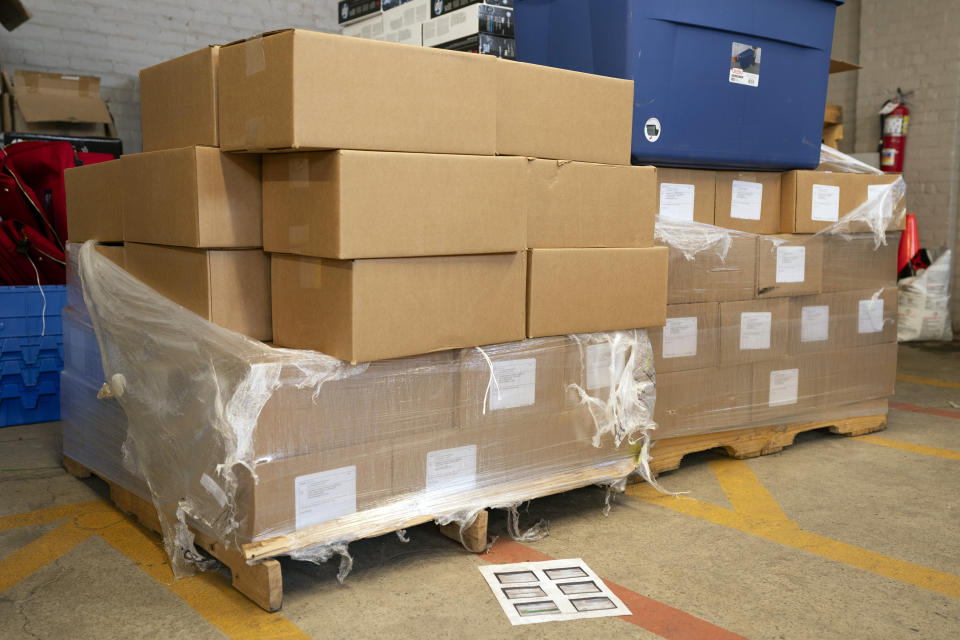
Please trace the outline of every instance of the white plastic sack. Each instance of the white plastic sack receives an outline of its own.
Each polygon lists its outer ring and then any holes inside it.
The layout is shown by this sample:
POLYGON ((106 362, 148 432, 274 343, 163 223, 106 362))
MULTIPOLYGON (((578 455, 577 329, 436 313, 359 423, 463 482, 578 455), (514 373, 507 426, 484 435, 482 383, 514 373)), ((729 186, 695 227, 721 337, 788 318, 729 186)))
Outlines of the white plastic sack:
POLYGON ((950 299, 949 289, 951 266, 951 251, 948 250, 933 262, 931 266, 917 276, 903 279, 898 284, 898 302, 899 306, 898 329, 898 341, 951 341, 953 336, 949 311, 950 299))

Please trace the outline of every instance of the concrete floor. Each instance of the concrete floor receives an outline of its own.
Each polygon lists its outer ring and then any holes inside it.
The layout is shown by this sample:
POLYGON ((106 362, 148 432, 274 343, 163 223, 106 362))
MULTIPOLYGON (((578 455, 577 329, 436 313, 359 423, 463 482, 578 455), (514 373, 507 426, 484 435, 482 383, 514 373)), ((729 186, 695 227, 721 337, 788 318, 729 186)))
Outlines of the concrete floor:
MULTIPOLYGON (((469 555, 428 525, 411 529, 408 544, 391 535, 350 545, 356 563, 344 586, 335 581, 336 562, 321 565, 284 561, 285 602, 281 614, 267 615, 234 592, 220 576, 209 574, 172 583, 156 539, 103 504, 104 486, 99 480, 78 481, 61 470, 56 424, 0 429, 0 638, 305 638, 417 637, 628 638, 959 638, 960 627, 960 344, 946 347, 902 346, 895 405, 881 439, 850 439, 818 432, 803 434, 783 453, 739 462, 712 452, 688 456, 679 470, 661 477, 666 488, 689 491, 688 498, 664 497, 639 484, 618 500, 609 517, 601 516, 602 490, 591 488, 536 501, 523 519, 547 518, 553 533, 542 541, 524 544, 503 540, 487 555, 469 555), (583 557, 598 574, 618 585, 634 616, 511 628, 476 568, 482 564, 544 557, 583 557)), ((501 514, 493 514, 491 529, 502 532, 506 526, 501 514)))

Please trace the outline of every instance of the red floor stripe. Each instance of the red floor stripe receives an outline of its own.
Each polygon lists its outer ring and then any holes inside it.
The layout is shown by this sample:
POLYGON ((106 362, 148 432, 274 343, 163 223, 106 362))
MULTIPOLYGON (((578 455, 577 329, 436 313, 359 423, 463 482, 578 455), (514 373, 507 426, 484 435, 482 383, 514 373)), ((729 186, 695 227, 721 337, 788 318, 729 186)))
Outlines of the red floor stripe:
POLYGON ((960 411, 954 411, 939 409, 925 407, 909 404, 890 401, 889 408, 901 411, 907 411, 926 414, 955 419, 960 419, 960 411))
MULTIPOLYGON (((634 613, 630 616, 623 616, 621 619, 652 632, 669 640, 745 640, 743 636, 738 635, 680 610, 647 597, 609 581, 604 581, 617 597, 634 613)), ((488 552, 480 556, 483 560, 496 564, 545 561, 555 559, 523 544, 501 538, 488 552)))

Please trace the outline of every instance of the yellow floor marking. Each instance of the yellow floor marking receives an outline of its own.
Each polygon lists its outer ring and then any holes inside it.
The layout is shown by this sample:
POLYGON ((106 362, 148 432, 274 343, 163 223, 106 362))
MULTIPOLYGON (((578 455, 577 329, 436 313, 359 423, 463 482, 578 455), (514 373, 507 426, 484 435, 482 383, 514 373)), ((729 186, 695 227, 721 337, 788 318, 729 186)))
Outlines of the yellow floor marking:
POLYGON ((745 532, 758 537, 849 565, 889 578, 952 597, 960 600, 960 576, 939 571, 870 551, 817 534, 802 530, 797 524, 786 517, 778 505, 770 506, 772 498, 743 460, 716 460, 710 463, 735 509, 728 509, 682 496, 676 497, 661 493, 646 483, 627 486, 627 493, 643 501, 703 520, 745 532), (753 498, 758 502, 746 507, 753 498))
POLYGON ((960 389, 960 382, 947 381, 929 378, 914 376, 903 374, 897 374, 896 379, 900 381, 921 384, 946 388, 960 389))
POLYGON ((869 435, 856 437, 855 439, 873 444, 892 448, 924 455, 946 458, 952 460, 960 460, 960 452, 900 441, 879 436, 869 435))
POLYGON ((3 531, 53 522, 73 517, 81 512, 99 508, 110 509, 109 505, 101 500, 92 501, 70 504, 22 513, 9 515, 0 517, 0 531, 3 531))
POLYGON ((90 536, 93 532, 84 528, 78 527, 73 521, 69 521, 40 537, 9 555, 0 562, 0 593, 4 592, 74 548, 78 544, 90 536))

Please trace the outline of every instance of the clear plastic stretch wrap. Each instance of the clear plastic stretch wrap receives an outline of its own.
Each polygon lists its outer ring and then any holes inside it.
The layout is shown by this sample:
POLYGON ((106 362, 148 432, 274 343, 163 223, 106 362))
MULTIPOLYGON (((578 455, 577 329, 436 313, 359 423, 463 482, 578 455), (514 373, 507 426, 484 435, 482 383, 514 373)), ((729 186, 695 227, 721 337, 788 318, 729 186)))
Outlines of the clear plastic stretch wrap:
POLYGON ((817 222, 817 182, 823 182, 826 203, 832 194, 842 215, 813 234, 756 235, 698 223, 657 217, 656 242, 670 247, 667 326, 649 331, 658 375, 654 440, 750 427, 884 413, 895 381, 897 346, 897 246, 905 212, 905 185, 901 177, 882 176, 850 157, 825 147, 820 172, 806 172, 804 184, 815 192, 802 212, 800 188, 795 186, 796 216, 817 222), (830 173, 857 171, 872 176, 833 178, 830 173), (857 203, 859 192, 867 198, 857 203))
MULTIPOLYGON (((315 352, 275 348, 218 327, 150 290, 87 243, 77 252, 83 298, 102 353, 104 390, 123 410, 128 421, 121 455, 128 475, 143 480, 160 515, 166 547, 178 576, 190 571, 192 529, 239 546, 251 561, 282 554, 317 561, 346 552, 346 544, 355 539, 395 531, 424 520, 469 525, 480 510, 490 507, 512 508, 533 497, 596 483, 619 487, 636 469, 648 430, 652 428, 655 393, 652 350, 644 330, 546 338, 355 365, 315 352)), ((114 465, 121 456, 114 436, 104 454, 116 459, 89 464, 94 469, 114 465)), ((95 407, 90 386, 81 402, 95 407)), ((66 415, 68 423, 84 416, 82 410, 66 415)), ((642 454, 640 472, 649 475, 642 454)))

